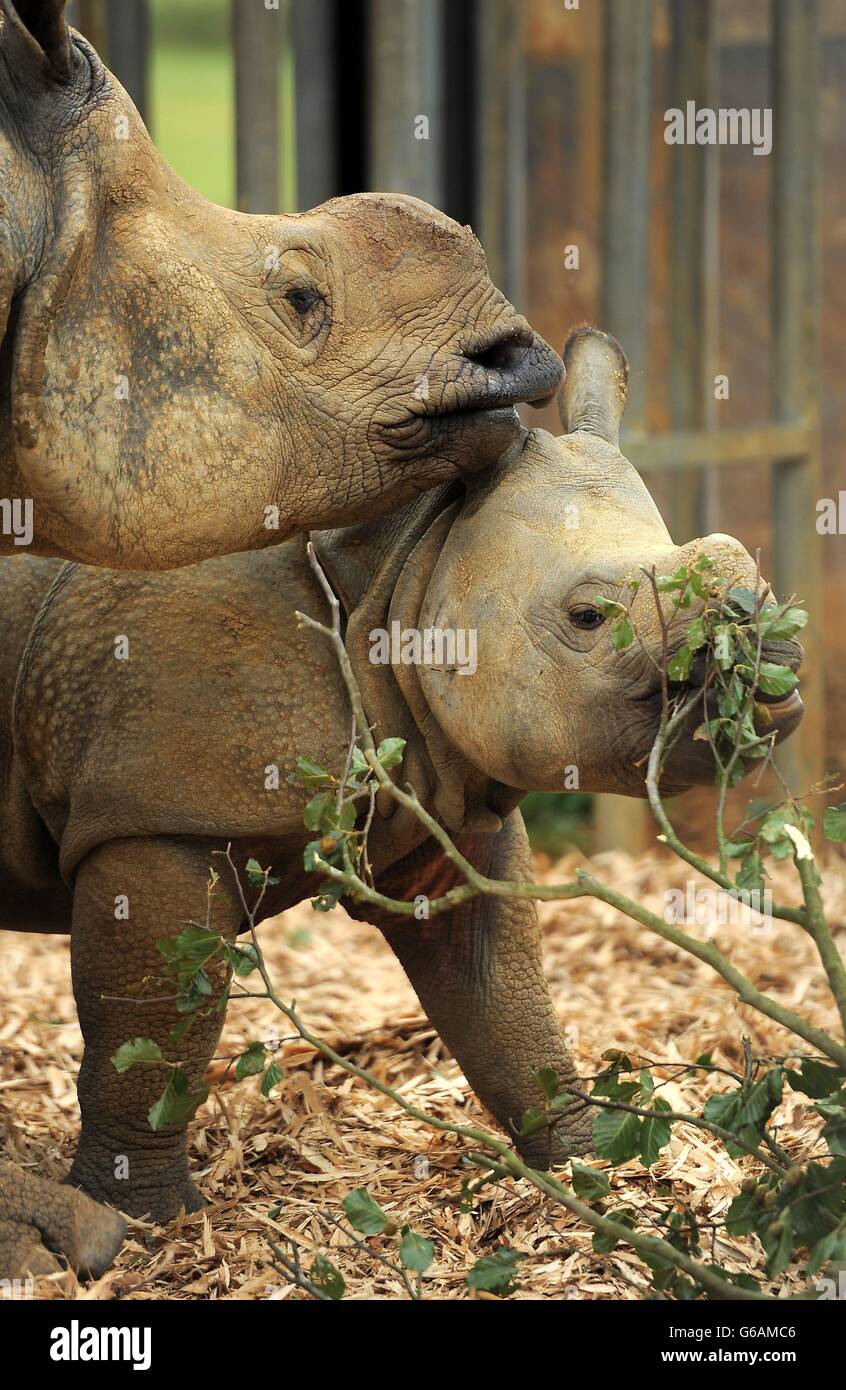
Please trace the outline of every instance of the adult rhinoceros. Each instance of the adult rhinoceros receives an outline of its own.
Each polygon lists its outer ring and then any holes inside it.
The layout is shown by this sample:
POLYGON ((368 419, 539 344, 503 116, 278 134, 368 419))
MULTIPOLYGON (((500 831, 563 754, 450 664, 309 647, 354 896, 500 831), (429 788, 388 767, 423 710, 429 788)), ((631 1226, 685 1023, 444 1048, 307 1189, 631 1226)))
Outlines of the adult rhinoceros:
POLYGON ((339 198, 300 216, 251 216, 212 205, 185 184, 161 159, 128 96, 83 37, 65 26, 63 0, 0 0, 0 554, 22 549, 120 568, 159 569, 278 542, 304 529, 378 517, 425 489, 496 460, 519 428, 514 403, 549 397, 560 381, 561 361, 494 287, 473 233, 417 199, 380 193, 339 198))
MULTIPOLYGON (((328 643, 296 622, 294 610, 321 615, 323 598, 301 541, 159 574, 110 572, 33 560, 0 563, 0 600, 13 619, 0 652, 0 780, 4 828, 0 843, 0 924, 17 929, 70 931, 74 989, 86 1043, 78 1084, 83 1129, 69 1180, 84 1194, 8 1170, 0 1185, 0 1263, 44 1268, 58 1249, 79 1267, 102 1269, 121 1240, 121 1219, 97 1201, 162 1220, 200 1201, 188 1171, 184 1125, 152 1133, 146 1115, 164 1087, 164 1068, 139 1065, 119 1076, 110 1058, 135 1035, 154 1039, 199 1083, 220 1035, 220 1013, 203 1012, 176 1049, 167 1041, 179 1015, 162 991, 159 940, 205 918, 208 869, 230 841, 240 870, 250 855, 272 866, 275 880, 261 912, 270 917, 314 892, 316 879, 304 871, 303 791, 284 778, 302 753, 340 775, 350 734, 349 699, 328 643), (128 920, 116 920, 117 901, 128 904, 128 920)), ((666 573, 707 550, 728 580, 755 585, 755 565, 738 541, 720 534, 676 548, 641 478, 618 450, 617 431, 625 393, 625 361, 613 339, 582 329, 568 341, 563 405, 566 434, 526 433, 486 479, 429 493, 378 525, 316 535, 315 544, 342 602, 349 651, 369 717, 381 733, 407 739, 403 773, 471 861, 494 878, 527 879, 532 872, 518 804, 527 790, 565 787, 567 769, 578 766, 581 787, 643 795, 643 766, 660 717, 660 628, 646 584, 632 607, 642 643, 614 652, 597 595, 613 598, 643 565, 666 573), (373 638, 397 622, 402 630, 473 629, 478 635, 475 670, 372 662, 373 638)), ((543 978, 535 906, 528 901, 481 897, 442 917, 410 922, 367 907, 350 907, 383 929, 433 1021, 479 1096, 505 1125, 536 1101, 532 1069, 546 1065, 570 1079, 573 1065, 543 978)), ((369 837, 376 887, 393 898, 442 895, 458 873, 411 812, 377 815, 369 837)), ((677 744, 666 776, 671 790, 713 778, 710 750, 690 735, 677 744)), ((234 886, 223 878, 212 925, 233 940, 246 924, 234 886)), ((552 1156, 585 1145, 588 1115, 572 1113, 552 1156)), ((796 694, 771 708, 772 726, 782 737, 797 724, 802 705, 796 694)), ((546 1161, 547 1136, 517 1141, 533 1162, 546 1161)), ((779 645, 777 658, 798 664, 799 648, 779 645)))

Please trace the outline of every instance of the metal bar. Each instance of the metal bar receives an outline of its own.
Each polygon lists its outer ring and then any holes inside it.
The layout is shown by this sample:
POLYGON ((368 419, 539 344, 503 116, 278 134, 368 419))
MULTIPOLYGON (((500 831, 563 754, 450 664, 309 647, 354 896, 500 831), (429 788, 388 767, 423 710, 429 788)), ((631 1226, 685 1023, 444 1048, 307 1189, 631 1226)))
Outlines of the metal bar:
MULTIPOLYGON (((603 228, 601 324, 620 340, 628 356, 631 370, 627 414, 628 423, 637 431, 645 431, 648 298, 651 23, 651 0, 604 0, 603 69, 603 228)), ((594 799, 594 847, 598 850, 623 849, 636 854, 647 845, 649 820, 646 807, 621 796, 600 795, 594 799)))
POLYGON ((475 15, 475 83, 476 207, 474 224, 485 250, 492 279, 519 308, 525 304, 527 175, 526 83, 523 29, 526 6, 519 0, 477 0, 475 15))
POLYGON ((142 117, 147 123, 149 106, 148 95, 149 53, 150 47, 150 17, 148 0, 111 0, 108 15, 108 41, 109 67, 127 91, 142 117))
POLYGON ((338 194, 340 174, 336 138, 337 104, 336 97, 337 85, 335 67, 335 7, 332 0, 293 0, 292 26, 295 61, 295 91, 297 158, 297 203, 300 210, 310 209, 338 194))
POLYGON ((661 434, 622 433, 621 451, 640 472, 662 470, 677 472, 705 465, 716 467, 768 460, 775 462, 793 459, 810 451, 815 437, 815 428, 803 422, 732 428, 716 432, 695 431, 661 434))
POLYGON ((811 445, 775 465, 772 478, 774 580, 778 593, 796 592, 807 604, 812 618, 802 635, 805 654, 801 678, 807 713, 799 730, 780 752, 779 762, 794 793, 801 794, 823 773, 825 757, 821 539, 816 532, 816 502, 822 494, 818 423, 819 219, 818 136, 818 0, 773 0, 772 100, 773 104, 773 170, 771 190, 772 274, 772 410, 775 420, 793 422, 803 419, 811 424, 811 445))
MULTIPOLYGON (((670 268, 670 411, 673 429, 713 429, 715 424, 714 374, 717 337, 718 213, 719 145, 692 145, 670 146, 671 241, 670 268)), ((712 0, 692 6, 685 0, 671 0, 671 106, 683 110, 691 99, 698 109, 717 107, 717 11, 712 0)), ((671 531, 680 544, 717 529, 715 476, 702 468, 691 468, 675 476, 671 491, 671 531)))
POLYGON ((239 210, 255 213, 276 213, 279 208, 279 70, 280 35, 285 16, 280 9, 267 9, 261 0, 232 0, 232 28, 235 74, 236 139, 236 194, 239 210))
POLYGON ((441 50, 443 27, 442 0, 370 0, 369 84, 370 88, 368 179, 373 190, 412 194, 438 206, 443 202, 443 154, 442 85, 441 50))

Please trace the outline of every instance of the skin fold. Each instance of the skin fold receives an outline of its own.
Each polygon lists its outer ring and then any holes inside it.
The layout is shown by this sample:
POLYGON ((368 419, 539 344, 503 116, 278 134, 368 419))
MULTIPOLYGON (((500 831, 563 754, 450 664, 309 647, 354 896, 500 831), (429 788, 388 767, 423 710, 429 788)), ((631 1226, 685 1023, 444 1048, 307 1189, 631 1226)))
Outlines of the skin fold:
POLYGON ((158 569, 188 564, 219 554, 273 545, 309 528, 343 525, 384 515, 428 488, 490 465, 519 434, 515 402, 548 400, 561 379, 561 360, 491 284, 480 245, 471 231, 414 197, 377 193, 338 198, 299 216, 246 215, 211 204, 183 182, 159 155, 130 99, 84 38, 64 25, 64 0, 0 0, 0 499, 31 507, 31 535, 6 522, 0 531, 0 554, 28 552, 117 568, 158 569))
MULTIPOLYGON (((269 918, 315 892, 318 882, 303 869, 305 791, 285 779, 301 753, 340 775, 350 733, 348 696, 328 642, 294 620, 295 609, 325 618, 325 602, 300 541, 161 574, 106 571, 36 559, 0 562, 3 612, 13 614, 0 655, 0 926, 71 933, 73 984, 86 1045, 78 1084, 83 1129, 69 1181, 102 1204, 87 1225, 98 1259, 80 1250, 12 1168, 0 1172, 0 1269, 6 1272, 58 1252, 74 1264, 96 1268, 119 1246, 123 1225, 110 1207, 163 1220, 200 1201, 188 1170, 185 1126, 152 1133, 146 1113, 164 1087, 164 1069, 139 1065, 118 1076, 109 1058, 134 1036, 152 1037, 199 1082, 215 1049, 222 1020, 214 1013, 199 1020, 175 1050, 166 1043, 179 1015, 163 996, 158 940, 205 916, 210 865, 222 873, 211 924, 233 941, 246 926, 233 884, 218 856, 230 842, 239 868, 253 855, 277 877, 261 914, 269 918), (114 917, 118 894, 129 899, 129 920, 114 917), (127 1158, 129 1177, 115 1175, 118 1156, 127 1158)), ((408 740, 401 773, 479 869, 500 878, 530 879, 531 863, 518 804, 526 789, 562 787, 565 767, 578 765, 581 787, 643 795, 643 764, 659 719, 659 628, 639 590, 634 614, 644 643, 614 653, 607 626, 579 627, 592 594, 619 594, 639 564, 665 571, 706 550, 737 583, 755 583, 755 565, 738 541, 720 535, 675 548, 644 485, 615 443, 625 392, 626 362, 613 339, 581 329, 567 342, 562 437, 524 432, 488 477, 427 493, 379 524, 314 534, 315 546, 343 606, 348 650, 375 733, 408 740), (478 665, 473 675, 427 665, 372 663, 373 631, 434 621, 470 625, 478 631, 478 665)), ((576 1074, 542 972, 536 907, 530 902, 480 898, 440 918, 400 921, 363 905, 349 909, 383 930, 431 1018, 484 1103, 509 1132, 538 1097, 532 1068, 551 1065, 564 1079, 576 1074)), ((390 801, 375 816, 369 846, 378 889, 400 899, 442 894, 456 873, 416 819, 390 801)), ((576 1108, 556 1135, 517 1140, 522 1152, 539 1167, 588 1148, 591 1114, 576 1108)), ((671 772, 674 789, 713 778, 709 756, 691 737, 681 740, 671 772)), ((779 734, 788 734, 800 717, 793 706, 772 713, 779 734)), ((74 1199, 57 1187, 56 1209, 74 1199)), ((798 665, 799 649, 778 656, 798 665)))

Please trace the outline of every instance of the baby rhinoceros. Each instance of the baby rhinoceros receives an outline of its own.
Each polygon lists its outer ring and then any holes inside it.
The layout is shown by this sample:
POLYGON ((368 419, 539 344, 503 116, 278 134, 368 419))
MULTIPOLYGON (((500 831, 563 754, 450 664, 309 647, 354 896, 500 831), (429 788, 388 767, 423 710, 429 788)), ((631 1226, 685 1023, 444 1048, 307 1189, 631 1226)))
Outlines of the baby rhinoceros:
MULTIPOLYGON (((199 1084, 220 1035, 220 1014, 208 1008, 176 1045, 170 1037, 179 1017, 163 984, 159 940, 205 918, 210 865, 222 872, 212 924, 233 942, 245 927, 244 909, 220 855, 229 844, 242 879, 249 856, 273 869, 261 916, 271 917, 316 891, 318 880, 303 869, 305 789, 286 779, 301 753, 340 776, 349 739, 351 706, 333 651, 322 635, 296 622, 295 610, 324 618, 326 604, 301 540, 270 550, 215 559, 180 571, 152 574, 109 572, 39 560, 3 562, 0 573, 6 628, 0 665, 3 832, 0 842, 0 924, 13 929, 71 932, 73 984, 86 1045, 78 1085, 83 1127, 69 1182, 85 1192, 5 1178, 3 1265, 45 1263, 48 1245, 84 1268, 101 1268, 121 1239, 120 1219, 104 1205, 162 1220, 201 1201, 189 1175, 184 1124, 152 1132, 147 1116, 165 1085, 166 1069, 146 1064, 118 1074, 111 1057, 128 1038, 151 1038, 199 1084), (84 1200, 75 1244, 54 1214, 84 1200)), ((526 433, 486 478, 428 493, 380 524, 314 535, 314 544, 343 609, 347 646, 369 719, 379 734, 407 740, 402 774, 476 867, 497 879, 528 879, 532 869, 518 804, 527 790, 563 788, 574 765, 582 788, 644 795, 643 766, 660 718, 660 627, 647 584, 639 588, 632 607, 641 642, 617 653, 597 597, 615 598, 626 578, 646 567, 663 574, 707 551, 730 580, 755 585, 755 565, 740 543, 722 534, 676 548, 642 480, 617 448, 626 377, 625 360, 613 339, 581 329, 568 340, 562 406, 566 434, 526 433), (432 629, 469 634, 461 660, 406 662, 392 637, 432 629), (385 637, 392 665, 378 661, 385 637)), ((381 927, 435 1025, 483 1102, 509 1128, 537 1100, 533 1069, 546 1065, 568 1080, 575 1070, 542 974, 535 904, 486 896, 421 922, 355 903, 348 911, 381 927)), ((368 850, 378 889, 392 899, 440 896, 459 879, 457 871, 415 816, 389 799, 372 821, 368 850)), ((538 1166, 588 1145, 590 1115, 576 1107, 549 1152, 549 1135, 518 1139, 522 1152, 538 1166)), ((688 733, 677 745, 666 777, 670 790, 711 779, 709 747, 688 733)), ((797 696, 772 708, 772 727, 784 736, 801 717, 797 696)))
POLYGON ((374 519, 431 487, 492 463, 518 434, 515 402, 548 399, 560 383, 561 361, 492 285, 480 245, 472 232, 416 198, 375 192, 337 198, 301 216, 250 215, 213 205, 184 183, 159 155, 129 97, 83 37, 65 25, 64 0, 0 0, 0 554, 30 552, 121 568, 160 569, 284 541, 299 531, 374 519))

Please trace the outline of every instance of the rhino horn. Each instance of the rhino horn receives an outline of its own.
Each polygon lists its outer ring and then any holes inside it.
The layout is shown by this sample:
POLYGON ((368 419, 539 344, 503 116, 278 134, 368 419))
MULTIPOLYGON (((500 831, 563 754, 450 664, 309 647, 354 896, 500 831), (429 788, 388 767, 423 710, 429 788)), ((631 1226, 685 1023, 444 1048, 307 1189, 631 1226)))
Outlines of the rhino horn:
POLYGON ((64 82, 70 77, 73 63, 69 32, 65 17, 66 0, 0 0, 0 7, 7 29, 4 41, 7 51, 40 75, 64 82))
POLYGON ((622 348, 615 338, 595 328, 584 326, 572 331, 567 338, 563 352, 565 376, 558 394, 559 413, 565 433, 584 431, 602 439, 615 447, 619 446, 619 428, 626 401, 628 378, 628 363, 622 348))

